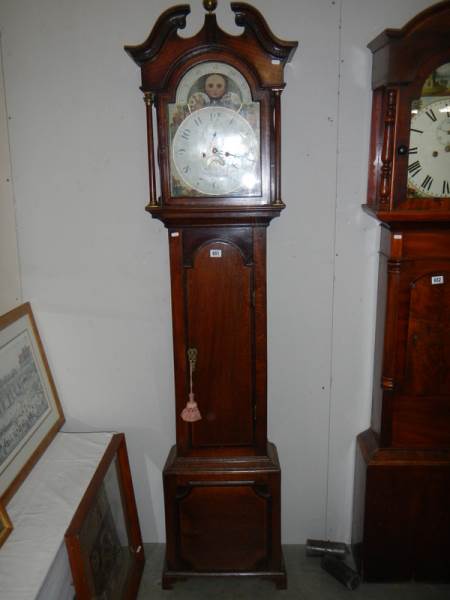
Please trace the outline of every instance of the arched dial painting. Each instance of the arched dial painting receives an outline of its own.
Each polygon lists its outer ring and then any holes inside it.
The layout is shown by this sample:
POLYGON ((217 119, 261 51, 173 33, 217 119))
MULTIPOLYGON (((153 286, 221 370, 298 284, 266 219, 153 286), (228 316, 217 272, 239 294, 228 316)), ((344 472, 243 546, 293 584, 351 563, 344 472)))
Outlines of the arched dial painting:
POLYGON ((412 102, 408 167, 408 198, 442 198, 450 196, 450 61, 433 70, 423 85, 420 97, 412 102))
POLYGON ((207 61, 191 68, 180 81, 176 94, 176 103, 169 103, 170 177, 172 197, 195 196, 215 196, 234 195, 244 197, 259 196, 261 191, 260 136, 260 120, 259 103, 252 101, 250 88, 246 80, 237 69, 227 63, 207 61))

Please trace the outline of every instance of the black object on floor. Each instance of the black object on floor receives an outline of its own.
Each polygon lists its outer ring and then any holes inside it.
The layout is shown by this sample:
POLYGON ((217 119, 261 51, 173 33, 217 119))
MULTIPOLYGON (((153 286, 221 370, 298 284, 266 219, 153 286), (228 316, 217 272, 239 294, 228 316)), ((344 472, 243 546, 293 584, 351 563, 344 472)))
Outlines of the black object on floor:
POLYGON ((308 539, 306 543, 306 556, 310 557, 317 556, 322 556, 325 554, 336 556, 338 558, 344 558, 348 552, 347 544, 340 542, 308 539))
POLYGON ((333 576, 350 590, 355 590, 360 584, 360 578, 357 572, 347 565, 345 561, 329 554, 325 553, 322 558, 321 563, 322 568, 333 576))

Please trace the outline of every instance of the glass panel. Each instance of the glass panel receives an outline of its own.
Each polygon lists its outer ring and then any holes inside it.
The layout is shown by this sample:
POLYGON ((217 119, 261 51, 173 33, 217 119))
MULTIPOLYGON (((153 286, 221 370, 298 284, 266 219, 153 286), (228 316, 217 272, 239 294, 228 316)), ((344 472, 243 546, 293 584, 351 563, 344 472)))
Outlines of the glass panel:
POLYGON ((252 101, 251 93, 247 80, 232 66, 219 62, 205 62, 191 68, 181 80, 177 89, 176 102, 168 105, 170 151, 171 193, 173 197, 190 196, 261 196, 260 135, 260 116, 259 103, 252 101))
POLYGON ((122 598, 127 580, 127 576, 132 560, 119 484, 116 458, 111 464, 102 483, 96 498, 84 522, 80 532, 80 544, 86 553, 89 563, 89 567, 95 591, 95 598, 105 600, 122 598))
POLYGON ((408 197, 417 198, 435 198, 450 197, 450 62, 437 68, 426 80, 422 89, 420 98, 412 102, 412 109, 408 167, 408 197))

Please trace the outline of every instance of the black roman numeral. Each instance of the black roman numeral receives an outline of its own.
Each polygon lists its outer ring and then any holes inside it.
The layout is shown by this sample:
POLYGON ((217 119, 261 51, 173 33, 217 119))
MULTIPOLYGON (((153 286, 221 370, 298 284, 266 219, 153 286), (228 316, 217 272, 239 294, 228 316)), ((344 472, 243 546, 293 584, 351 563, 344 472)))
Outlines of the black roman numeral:
POLYGON ((195 118, 194 117, 194 121, 195 125, 199 127, 201 125, 202 121, 200 117, 199 116, 195 118))
POLYGON ((433 180, 433 179, 431 176, 427 175, 421 184, 421 186, 424 190, 429 191, 431 187, 433 180))
POLYGON ((187 165, 182 168, 183 173, 187 174, 190 170, 190 166, 187 165))
POLYGON ((190 134, 191 133, 189 129, 185 129, 181 135, 182 138, 186 140, 189 140, 190 134))
POLYGON ((418 152, 418 148, 416 147, 410 147, 408 151, 409 156, 410 155, 419 153, 418 152))
POLYGON ((418 174, 421 170, 422 168, 420 162, 421 161, 415 161, 408 166, 408 171, 412 177, 413 177, 418 174))
POLYGON ((410 131, 421 134, 423 134, 423 130, 419 130, 414 128, 411 128, 410 131))
POLYGON ((445 194, 450 195, 450 186, 448 181, 444 180, 443 183, 442 190, 442 194, 445 194))
POLYGON ((428 109, 425 114, 434 122, 438 119, 437 118, 433 110, 434 109, 428 109))

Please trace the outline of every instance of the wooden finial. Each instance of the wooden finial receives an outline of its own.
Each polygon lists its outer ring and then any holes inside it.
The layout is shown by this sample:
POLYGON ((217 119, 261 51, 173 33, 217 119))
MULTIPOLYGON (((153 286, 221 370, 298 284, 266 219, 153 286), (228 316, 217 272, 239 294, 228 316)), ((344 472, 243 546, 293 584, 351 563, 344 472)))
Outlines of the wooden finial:
POLYGON ((217 5, 217 0, 203 0, 203 5, 206 11, 207 10, 208 12, 212 12, 216 9, 217 5))

